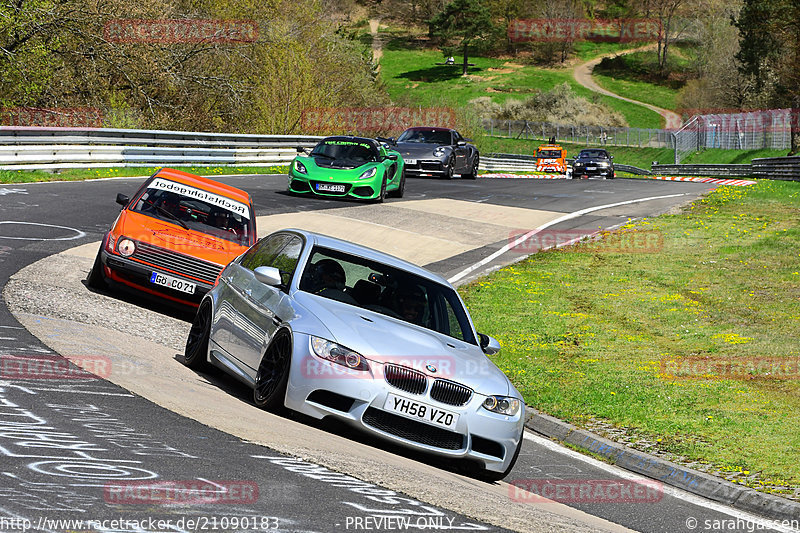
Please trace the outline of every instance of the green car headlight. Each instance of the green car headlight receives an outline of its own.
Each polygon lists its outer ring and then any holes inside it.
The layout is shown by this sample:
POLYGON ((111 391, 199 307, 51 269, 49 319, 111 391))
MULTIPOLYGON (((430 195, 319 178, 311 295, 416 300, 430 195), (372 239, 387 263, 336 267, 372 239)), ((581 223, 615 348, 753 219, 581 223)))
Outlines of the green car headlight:
POLYGON ((367 179, 371 178, 375 176, 377 171, 377 167, 373 167, 363 172, 358 178, 360 180, 367 179))
POLYGON ((294 169, 299 173, 303 174, 307 174, 307 170, 304 164, 298 160, 295 160, 294 165, 294 169))

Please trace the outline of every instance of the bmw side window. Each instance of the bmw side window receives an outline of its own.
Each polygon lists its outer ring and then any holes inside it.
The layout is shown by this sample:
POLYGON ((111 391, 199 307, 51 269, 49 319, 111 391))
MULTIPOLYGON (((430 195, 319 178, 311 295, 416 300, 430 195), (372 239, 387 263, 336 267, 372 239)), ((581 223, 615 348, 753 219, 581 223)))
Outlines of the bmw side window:
POLYGON ((288 287, 298 263, 299 257, 303 247, 302 239, 298 237, 292 237, 274 258, 271 264, 265 266, 272 266, 276 268, 280 271, 282 283, 284 287, 288 287))
POLYGON ((245 253, 240 263, 242 267, 252 270, 260 266, 272 266, 272 263, 287 243, 292 236, 283 234, 284 235, 277 235, 265 238, 245 253))

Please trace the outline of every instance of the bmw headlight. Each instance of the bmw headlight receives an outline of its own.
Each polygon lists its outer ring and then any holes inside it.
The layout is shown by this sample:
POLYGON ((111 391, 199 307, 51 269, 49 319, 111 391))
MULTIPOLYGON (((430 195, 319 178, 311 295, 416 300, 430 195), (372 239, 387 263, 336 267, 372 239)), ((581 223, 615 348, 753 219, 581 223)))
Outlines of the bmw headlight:
POLYGON ((356 370, 366 371, 370 368, 368 362, 361 355, 338 344, 328 340, 313 336, 312 335, 311 340, 312 349, 317 356, 325 360, 336 363, 351 369, 356 370))
POLYGON ((294 164, 294 168, 296 172, 303 174, 307 174, 307 170, 304 164, 298 160, 295 160, 294 164))
POLYGON ((493 396, 487 396, 482 405, 487 410, 500 414, 511 416, 515 415, 519 410, 520 406, 520 402, 517 398, 495 395, 493 396))
POLYGON ((446 150, 445 148, 440 146, 441 147, 438 147, 434 150, 433 155, 436 157, 441 157, 445 154, 446 150))
POLYGON ((575 167, 579 167, 583 166, 583 163, 579 162, 575 162, 573 166, 575 167))
POLYGON ((609 165, 609 163, 607 162, 599 162, 596 164, 600 167, 608 167, 609 165))
POLYGON ((377 171, 377 167, 373 167, 363 172, 358 178, 360 180, 371 178, 375 176, 377 171))

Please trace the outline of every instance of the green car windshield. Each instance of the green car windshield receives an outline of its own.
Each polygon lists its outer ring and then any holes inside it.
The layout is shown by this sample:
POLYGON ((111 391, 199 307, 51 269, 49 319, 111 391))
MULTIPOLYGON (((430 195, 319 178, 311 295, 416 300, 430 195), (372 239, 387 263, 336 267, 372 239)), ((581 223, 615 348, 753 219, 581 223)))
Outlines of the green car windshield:
POLYGON ((366 162, 377 161, 377 150, 368 144, 357 142, 334 141, 330 142, 322 142, 317 145, 311 153, 312 158, 318 156, 334 160, 344 160, 358 162, 366 162))

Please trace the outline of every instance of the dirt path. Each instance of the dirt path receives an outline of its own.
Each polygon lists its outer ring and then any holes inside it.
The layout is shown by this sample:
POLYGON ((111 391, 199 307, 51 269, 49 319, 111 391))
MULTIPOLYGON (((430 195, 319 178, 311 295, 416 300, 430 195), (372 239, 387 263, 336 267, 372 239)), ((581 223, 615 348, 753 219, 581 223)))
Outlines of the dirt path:
POLYGON ((378 32, 380 25, 379 19, 370 19, 369 22, 370 31, 372 38, 372 48, 373 60, 376 65, 376 70, 380 72, 380 60, 382 56, 382 39, 379 37, 378 32))
POLYGON ((643 51, 653 49, 656 45, 649 45, 616 53, 612 53, 601 56, 579 65, 574 68, 573 72, 573 76, 576 81, 583 86, 592 91, 638 105, 645 107, 657 113, 663 117, 665 121, 665 129, 679 129, 682 124, 682 118, 675 112, 646 103, 627 98, 619 95, 601 87, 592 77, 593 69, 606 57, 613 57, 634 52, 643 51))

